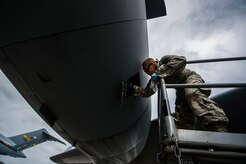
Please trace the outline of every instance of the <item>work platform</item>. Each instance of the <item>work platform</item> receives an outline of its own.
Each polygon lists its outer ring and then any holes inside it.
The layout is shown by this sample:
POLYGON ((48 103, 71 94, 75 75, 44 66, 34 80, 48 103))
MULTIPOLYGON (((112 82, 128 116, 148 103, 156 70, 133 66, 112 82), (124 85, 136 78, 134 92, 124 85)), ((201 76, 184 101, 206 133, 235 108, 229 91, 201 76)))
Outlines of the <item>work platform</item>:
POLYGON ((210 163, 214 164, 219 163, 246 163, 246 134, 235 133, 217 132, 207 131, 191 130, 177 129, 175 123, 175 119, 171 115, 171 111, 170 107, 164 78, 160 78, 160 87, 158 95, 158 112, 159 134, 160 153, 158 155, 158 162, 161 164, 171 164, 175 163, 182 164, 201 164, 210 163))
POLYGON ((177 156, 174 154, 180 155, 181 159, 181 163, 207 164, 207 163, 211 164, 224 163, 245 163, 246 159, 246 134, 228 133, 215 132, 205 131, 187 130, 181 129, 177 129, 177 139, 178 147, 177 149, 175 143, 168 145, 163 145, 162 156, 162 163, 169 164, 179 163, 177 156))

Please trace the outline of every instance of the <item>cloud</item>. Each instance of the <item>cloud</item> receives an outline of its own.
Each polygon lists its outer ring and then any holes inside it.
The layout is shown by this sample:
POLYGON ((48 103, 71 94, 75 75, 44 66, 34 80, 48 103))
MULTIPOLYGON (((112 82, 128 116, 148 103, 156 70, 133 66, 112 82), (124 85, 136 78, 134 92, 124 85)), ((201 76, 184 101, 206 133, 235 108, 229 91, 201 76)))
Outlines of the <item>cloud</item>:
MULTIPOLYGON (((160 57, 166 53, 185 53, 186 56, 189 51, 189 54, 194 55, 191 57, 195 58, 198 53, 194 51, 190 51, 186 48, 187 44, 191 43, 200 42, 207 39, 207 43, 212 40, 217 41, 223 40, 229 44, 231 43, 235 48, 238 48, 236 43, 243 43, 239 41, 245 41, 245 31, 244 33, 245 25, 244 20, 246 19, 245 14, 246 14, 245 10, 246 3, 241 1, 239 4, 231 1, 217 1, 213 0, 207 1, 196 1, 192 0, 188 1, 183 1, 178 0, 174 1, 166 1, 167 5, 168 12, 168 16, 148 21, 150 52, 153 53, 152 55, 160 57), (220 37, 227 34, 226 38, 220 37)), ((219 47, 219 46, 209 47, 207 48, 212 48, 219 47)), ((222 43, 220 47, 224 46, 222 43)), ((239 53, 234 55, 240 55, 239 53)), ((212 54, 215 56, 217 54, 212 54)))
POLYGON ((0 88, 0 97, 3 101, 4 100, 14 101, 18 99, 18 93, 17 95, 15 94, 11 94, 14 92, 15 88, 13 88, 11 83, 8 80, 3 74, 2 71, 0 77, 1 77, 0 88))
MULTIPOLYGON (((220 58, 242 56, 246 56, 246 46, 243 45, 246 41, 246 2, 242 0, 236 2, 228 0, 221 1, 211 0, 204 1, 202 0, 190 0, 186 1, 178 0, 166 0, 167 16, 151 20, 148 21, 149 52, 151 57, 160 59, 163 55, 170 54, 184 55, 189 60, 194 60, 212 58, 220 58)), ((215 63, 197 64, 187 65, 187 67, 197 72, 207 81, 211 83, 240 82, 245 82, 244 71, 246 67, 245 61, 236 61, 234 62, 215 63)), ((172 109, 174 107, 175 93, 172 90, 169 95, 172 109)), ((156 116, 156 97, 152 99, 153 109, 152 116, 156 116)), ((213 94, 217 94, 227 89, 213 89, 213 94)))
POLYGON ((220 1, 211 0, 207 1, 196 1, 195 6, 195 8, 191 8, 190 12, 185 21, 186 21, 186 25, 188 25, 188 27, 192 27, 190 31, 192 35, 196 37, 196 38, 205 39, 210 36, 220 32, 223 31, 227 31, 234 30, 235 25, 243 18, 245 17, 245 2, 240 1, 236 3, 232 1, 227 0, 222 2, 220 1))

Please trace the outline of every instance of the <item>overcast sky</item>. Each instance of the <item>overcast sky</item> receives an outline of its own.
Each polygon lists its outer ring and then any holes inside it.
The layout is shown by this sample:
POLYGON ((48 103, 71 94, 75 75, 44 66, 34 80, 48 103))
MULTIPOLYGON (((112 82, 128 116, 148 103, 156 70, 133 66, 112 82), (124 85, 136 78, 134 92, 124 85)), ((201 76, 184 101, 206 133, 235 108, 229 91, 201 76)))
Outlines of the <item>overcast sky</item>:
MULTIPOLYGON (((189 60, 194 60, 212 58, 222 58, 229 57, 246 56, 246 5, 246 1, 242 0, 233 1, 229 0, 218 1, 216 0, 185 0, 166 0, 167 13, 167 17, 162 17, 148 21, 149 43, 149 48, 150 56, 159 59, 164 55, 169 54, 183 55, 189 60)), ((203 77, 205 81, 212 83, 246 82, 246 79, 244 71, 246 67, 246 61, 235 61, 233 62, 223 62, 187 65, 187 67, 197 72, 203 77)), ((152 118, 157 117, 156 112, 156 94, 152 98, 152 118)), ((174 109, 175 92, 170 89, 169 94, 171 108, 174 109)), ((213 89, 211 94, 218 94, 226 89, 213 89)))
MULTIPOLYGON (((221 1, 215 0, 165 0, 168 14, 168 16, 159 18, 148 21, 148 32, 150 57, 156 58, 160 59, 163 55, 170 54, 184 55, 189 60, 193 60, 211 58, 220 58, 229 57, 246 56, 246 31, 246 0, 225 0, 221 1)), ((0 70, 0 133, 10 136, 43 128, 46 128, 54 137, 59 137, 34 111, 26 102, 3 74, 0 70)), ((187 67, 201 74, 203 78, 211 83, 224 82, 246 82, 246 76, 243 72, 246 68, 246 61, 235 62, 213 63, 188 65, 187 67)), ((13 157, 0 156, 0 161, 13 164, 45 164, 52 163, 49 159, 50 156, 63 152, 69 145, 65 146, 54 142, 45 142, 45 143, 24 151, 28 159, 12 158, 13 157)), ((173 109, 175 96, 173 91, 169 91, 169 97, 173 109)), ((152 117, 156 117, 156 98, 152 99, 153 108, 152 117)), ((226 89, 213 89, 213 94, 220 93, 226 89)))

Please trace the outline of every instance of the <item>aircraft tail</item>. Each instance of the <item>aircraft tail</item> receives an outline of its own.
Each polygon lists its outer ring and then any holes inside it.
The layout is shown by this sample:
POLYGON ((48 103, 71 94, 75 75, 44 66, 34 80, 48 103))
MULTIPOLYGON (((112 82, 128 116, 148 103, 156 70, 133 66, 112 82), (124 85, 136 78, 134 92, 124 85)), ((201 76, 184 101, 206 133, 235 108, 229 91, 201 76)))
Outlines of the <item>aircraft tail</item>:
POLYGON ((44 129, 42 129, 35 131, 11 137, 8 138, 13 141, 16 145, 14 145, 14 148, 18 150, 18 151, 22 151, 23 150, 31 147, 37 145, 46 141, 55 141, 59 142, 63 144, 65 144, 65 143, 54 137, 49 134, 46 129, 42 128, 44 129))

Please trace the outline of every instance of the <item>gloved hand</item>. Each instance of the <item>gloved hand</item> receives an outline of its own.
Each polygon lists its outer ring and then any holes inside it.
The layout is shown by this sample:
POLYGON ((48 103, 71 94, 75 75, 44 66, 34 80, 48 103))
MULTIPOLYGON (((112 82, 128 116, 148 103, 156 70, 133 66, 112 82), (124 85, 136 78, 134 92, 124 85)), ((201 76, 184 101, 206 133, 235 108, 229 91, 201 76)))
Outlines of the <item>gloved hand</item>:
POLYGON ((151 75, 151 80, 155 81, 156 83, 159 79, 158 74, 155 72, 151 75))

